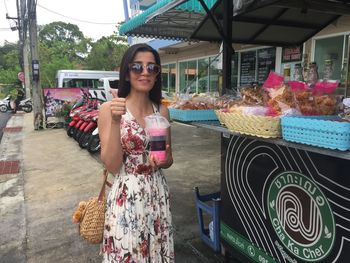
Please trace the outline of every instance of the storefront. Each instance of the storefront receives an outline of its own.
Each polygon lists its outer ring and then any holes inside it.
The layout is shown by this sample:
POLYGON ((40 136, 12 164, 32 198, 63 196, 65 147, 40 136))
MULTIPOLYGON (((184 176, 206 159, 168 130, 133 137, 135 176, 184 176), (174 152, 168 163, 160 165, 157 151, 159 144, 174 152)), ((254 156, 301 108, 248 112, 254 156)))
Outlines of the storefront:
MULTIPOLYGON (((200 7, 199 0, 191 0, 179 10, 183 13, 180 22, 185 23, 191 15, 194 17, 181 33, 164 21, 173 21, 174 24, 179 23, 176 19, 178 12, 169 10, 160 15, 150 12, 154 17, 146 23, 141 19, 132 19, 138 21, 130 21, 137 27, 133 28, 129 25, 122 27, 122 33, 136 37, 142 37, 146 36, 163 39, 174 39, 182 41, 159 49, 163 66, 163 90, 170 93, 183 92, 189 85, 192 92, 214 91, 217 87, 220 92, 222 71, 220 49, 220 40, 216 44, 209 42, 199 42, 194 40, 189 41, 190 36, 203 18, 204 9, 200 7), (159 24, 161 29, 155 29, 159 24), (162 28, 171 28, 167 31, 162 28)), ((230 87, 235 88, 243 86, 252 82, 257 82, 261 84, 266 76, 266 72, 270 69, 280 73, 284 73, 284 69, 288 67, 291 80, 295 78, 295 66, 301 65, 301 67, 307 69, 310 63, 316 61, 320 77, 323 78, 326 63, 332 63, 332 77, 341 81, 343 88, 338 91, 344 93, 345 84, 348 80, 349 70, 347 63, 349 44, 348 38, 350 33, 349 25, 350 21, 350 16, 344 16, 325 27, 305 42, 297 46, 283 47, 263 45, 258 46, 253 44, 233 44, 235 51, 232 61, 231 83, 230 87)), ((210 8, 216 1, 205 1, 210 8)), ((146 41, 150 38, 143 38, 142 41, 146 41)), ((163 1, 158 1, 161 6, 163 1)), ((142 17, 148 17, 144 13, 142 17)))
MULTIPOLYGON (((221 133, 221 197, 220 230, 221 241, 227 253, 231 253, 244 262, 347 262, 350 255, 350 180, 349 176, 350 164, 350 156, 349 151, 334 150, 297 143, 292 143, 282 139, 265 139, 233 132, 226 128, 195 122, 194 125, 216 130, 221 133)), ((332 63, 332 75, 341 81, 343 72, 347 72, 348 48, 348 33, 345 25, 349 18, 341 15, 350 15, 350 5, 342 1, 321 0, 289 1, 245 1, 246 5, 238 6, 241 1, 230 1, 220 0, 211 8, 211 12, 193 29, 190 37, 195 40, 224 42, 223 50, 222 82, 224 91, 235 89, 231 79, 236 79, 238 87, 253 81, 262 82, 266 77, 266 73, 272 69, 293 78, 298 64, 307 64, 316 60, 320 74, 324 78, 325 67, 332 63), (243 43, 233 45, 237 55, 232 57, 232 43, 243 43), (217 23, 212 21, 211 15, 216 18, 217 23), (215 24, 219 24, 221 31, 217 29, 215 24)), ((177 61, 169 59, 166 63, 171 63, 177 61)), ((180 50, 177 56, 182 57, 180 50)), ((174 1, 180 3, 186 1, 174 1)))

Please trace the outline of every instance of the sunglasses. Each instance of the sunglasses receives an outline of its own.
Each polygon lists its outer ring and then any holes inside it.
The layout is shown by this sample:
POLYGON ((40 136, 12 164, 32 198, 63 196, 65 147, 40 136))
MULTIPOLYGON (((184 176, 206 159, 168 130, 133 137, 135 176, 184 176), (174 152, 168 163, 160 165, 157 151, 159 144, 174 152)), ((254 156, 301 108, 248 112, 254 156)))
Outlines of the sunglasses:
POLYGON ((129 70, 134 73, 137 74, 141 74, 143 71, 145 67, 146 69, 149 74, 156 75, 160 73, 160 71, 161 67, 158 65, 154 63, 150 63, 146 65, 143 64, 139 62, 136 62, 129 64, 129 70))

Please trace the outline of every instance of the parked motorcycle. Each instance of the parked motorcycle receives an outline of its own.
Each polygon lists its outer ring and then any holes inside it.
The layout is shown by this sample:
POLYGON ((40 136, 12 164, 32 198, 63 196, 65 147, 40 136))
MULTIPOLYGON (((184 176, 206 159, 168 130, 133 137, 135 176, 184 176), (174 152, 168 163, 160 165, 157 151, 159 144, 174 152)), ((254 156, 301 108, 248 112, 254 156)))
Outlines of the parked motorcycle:
MULTIPOLYGON (((11 110, 12 112, 13 108, 12 103, 13 103, 11 95, 8 95, 7 97, 0 101, 0 112, 6 112, 11 110)), ((32 110, 32 102, 30 98, 25 99, 21 100, 16 110, 19 111, 23 111, 27 113, 31 112, 32 110)))
POLYGON ((89 97, 90 97, 89 93, 82 90, 82 95, 80 99, 75 103, 70 111, 70 115, 69 113, 71 120, 69 124, 68 123, 67 134, 70 138, 71 137, 76 133, 76 126, 80 119, 78 114, 89 108, 90 104, 90 102, 89 97))
POLYGON ((95 153, 99 151, 101 147, 100 145, 100 141, 98 128, 97 126, 93 132, 92 132, 88 142, 87 149, 90 153, 95 153))

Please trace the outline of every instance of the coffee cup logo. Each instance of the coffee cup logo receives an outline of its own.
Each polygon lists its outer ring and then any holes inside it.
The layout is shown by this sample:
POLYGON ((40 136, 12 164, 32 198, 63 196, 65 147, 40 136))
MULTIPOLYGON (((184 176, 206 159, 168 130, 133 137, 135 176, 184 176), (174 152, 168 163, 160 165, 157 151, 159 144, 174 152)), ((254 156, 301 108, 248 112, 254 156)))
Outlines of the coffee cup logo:
POLYGON ((273 228, 279 239, 290 253, 303 260, 311 262, 318 261, 326 257, 330 252, 334 243, 335 237, 335 225, 332 211, 327 199, 312 179, 305 176, 299 173, 290 171, 291 172, 284 172, 275 177, 269 188, 267 198, 267 204, 270 220, 273 228))

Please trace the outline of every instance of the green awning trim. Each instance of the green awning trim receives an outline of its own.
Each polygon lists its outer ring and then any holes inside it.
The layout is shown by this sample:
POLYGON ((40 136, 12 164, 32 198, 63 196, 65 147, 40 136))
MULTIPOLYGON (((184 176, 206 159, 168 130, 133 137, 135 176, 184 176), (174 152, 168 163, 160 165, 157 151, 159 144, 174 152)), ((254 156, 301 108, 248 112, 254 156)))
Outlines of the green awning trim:
MULTIPOLYGON (((120 29, 119 30, 120 35, 124 35, 128 33, 130 31, 146 23, 147 17, 153 13, 157 12, 159 9, 165 6, 171 2, 173 1, 171 0, 164 0, 155 4, 140 14, 132 18, 128 21, 121 25, 120 29)), ((188 1, 182 4, 175 8, 175 9, 188 12, 197 13, 205 13, 205 11, 202 7, 198 0, 188 0, 188 1)), ((217 0, 205 0, 205 2, 209 9, 215 4, 217 0)))

